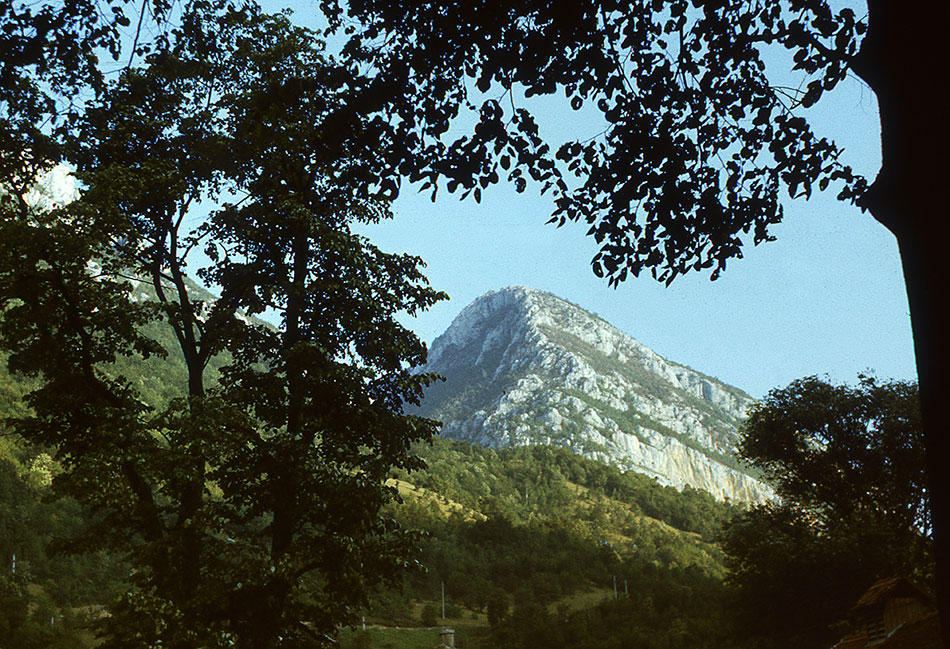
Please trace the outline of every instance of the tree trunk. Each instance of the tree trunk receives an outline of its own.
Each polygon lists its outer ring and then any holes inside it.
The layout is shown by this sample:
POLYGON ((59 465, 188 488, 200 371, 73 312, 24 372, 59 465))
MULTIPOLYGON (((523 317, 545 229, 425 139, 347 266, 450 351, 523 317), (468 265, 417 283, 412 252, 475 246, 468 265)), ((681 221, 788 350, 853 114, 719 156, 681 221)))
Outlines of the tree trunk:
POLYGON ((938 314, 946 289, 943 280, 948 254, 945 248, 947 210, 941 189, 945 176, 948 143, 945 108, 935 89, 943 85, 938 71, 945 69, 945 28, 950 18, 950 6, 942 0, 912 7, 887 0, 868 0, 869 31, 852 68, 877 94, 880 112, 882 145, 882 167, 862 203, 895 236, 899 245, 910 310, 921 399, 937 569, 938 602, 944 646, 950 647, 950 511, 950 479, 950 439, 946 436, 940 399, 950 391, 947 369, 950 364, 948 338, 937 330, 938 314))
POLYGON ((950 489, 947 472, 950 467, 950 440, 946 433, 945 415, 941 411, 941 397, 950 391, 946 368, 950 358, 947 337, 938 333, 936 326, 940 304, 940 281, 946 254, 939 246, 941 231, 947 227, 934 215, 932 224, 921 224, 919 231, 898 236, 913 328, 922 410, 937 569, 938 604, 941 611, 941 624, 944 646, 950 647, 950 622, 946 613, 950 608, 950 489))

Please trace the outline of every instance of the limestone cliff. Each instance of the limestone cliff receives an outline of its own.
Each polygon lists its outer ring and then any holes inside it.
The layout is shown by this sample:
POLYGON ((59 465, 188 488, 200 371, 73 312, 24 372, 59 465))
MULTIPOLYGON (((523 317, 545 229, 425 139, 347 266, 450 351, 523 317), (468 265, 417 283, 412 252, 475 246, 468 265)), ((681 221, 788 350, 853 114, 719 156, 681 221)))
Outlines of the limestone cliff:
POLYGON ((651 475, 665 484, 701 488, 724 500, 759 503, 773 492, 734 458, 739 426, 753 400, 742 391, 682 365, 666 360, 592 313, 552 295, 526 287, 510 287, 482 296, 465 308, 431 347, 427 369, 443 375, 448 380, 429 388, 422 413, 444 421, 443 436, 488 446, 551 444, 569 447, 577 453, 651 475))

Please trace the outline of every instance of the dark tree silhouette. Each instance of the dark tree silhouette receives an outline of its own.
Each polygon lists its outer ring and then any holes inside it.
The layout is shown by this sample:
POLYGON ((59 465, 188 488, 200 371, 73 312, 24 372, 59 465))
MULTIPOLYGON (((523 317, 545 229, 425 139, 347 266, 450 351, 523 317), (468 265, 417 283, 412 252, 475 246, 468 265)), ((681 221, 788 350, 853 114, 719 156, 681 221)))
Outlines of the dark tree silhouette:
POLYGON ((419 466, 410 443, 432 438, 437 422, 402 412, 405 404, 418 404, 431 376, 411 371, 425 362, 426 345, 396 320, 396 313, 426 309, 444 296, 428 286, 417 257, 383 253, 352 228, 390 216, 389 203, 375 194, 376 153, 361 143, 376 140, 370 120, 351 119, 343 132, 328 124, 350 93, 350 76, 326 57, 316 35, 257 8, 200 2, 188 4, 165 39, 145 49, 140 63, 105 81, 64 133, 35 132, 36 141, 62 145, 84 186, 80 198, 63 207, 35 208, 24 196, 22 174, 47 161, 25 142, 6 152, 16 172, 6 176, 0 201, 0 347, 11 370, 35 379, 27 414, 10 423, 25 440, 52 449, 61 468, 52 483, 57 494, 72 496, 93 512, 89 531, 73 545, 80 550, 105 549, 127 558, 132 568, 127 592, 109 607, 111 615, 102 622, 105 647, 318 647, 342 624, 353 624, 372 586, 401 575, 413 549, 411 537, 380 510, 397 495, 385 482, 390 469, 419 466), (174 355, 185 369, 172 399, 147 402, 139 362, 153 355, 174 355), (209 299, 186 277, 191 251, 201 248, 212 262, 197 273, 221 292, 209 299), (169 345, 150 337, 148 325, 161 321, 173 332, 169 345), (219 204, 209 215, 190 209, 204 198, 219 204), (275 327, 254 319, 267 310, 280 320, 275 327))
POLYGON ((933 587, 932 538, 917 385, 898 382, 879 382, 864 376, 856 387, 833 385, 812 376, 773 391, 749 414, 740 448, 742 457, 761 470, 776 487, 780 500, 753 507, 728 524, 722 541, 730 572, 727 579, 737 586, 742 604, 737 611, 748 634, 765 638, 776 647, 831 646, 840 632, 837 627, 861 593, 879 579, 897 574, 916 578, 928 589, 933 587))

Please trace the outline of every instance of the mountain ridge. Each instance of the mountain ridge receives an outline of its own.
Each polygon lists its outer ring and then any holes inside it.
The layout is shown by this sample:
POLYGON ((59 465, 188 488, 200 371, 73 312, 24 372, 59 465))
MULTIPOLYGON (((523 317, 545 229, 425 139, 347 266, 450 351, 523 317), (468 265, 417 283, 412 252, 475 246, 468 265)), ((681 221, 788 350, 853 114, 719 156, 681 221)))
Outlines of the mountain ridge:
POLYGON ((443 436, 492 447, 535 444, 563 445, 582 455, 651 475, 664 484, 705 489, 723 501, 760 502, 771 497, 771 490, 734 457, 738 429, 754 399, 741 390, 681 364, 667 360, 595 314, 547 292, 523 286, 512 286, 482 295, 463 309, 444 333, 433 342, 426 370, 444 375, 448 381, 429 387, 421 413, 444 421, 443 436))

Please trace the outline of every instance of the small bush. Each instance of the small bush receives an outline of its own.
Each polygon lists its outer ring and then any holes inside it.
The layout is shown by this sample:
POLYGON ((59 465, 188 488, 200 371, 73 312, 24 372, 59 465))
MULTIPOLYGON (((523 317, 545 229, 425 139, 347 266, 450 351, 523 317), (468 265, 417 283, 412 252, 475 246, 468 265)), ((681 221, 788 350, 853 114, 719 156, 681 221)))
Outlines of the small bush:
POLYGON ((421 622, 423 626, 436 626, 439 621, 438 609, 434 603, 430 602, 423 607, 420 617, 421 622))

